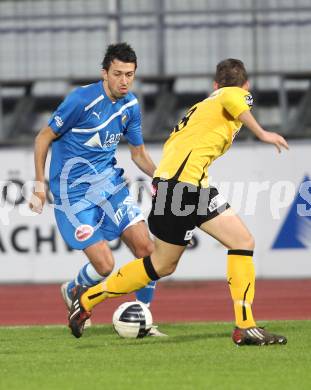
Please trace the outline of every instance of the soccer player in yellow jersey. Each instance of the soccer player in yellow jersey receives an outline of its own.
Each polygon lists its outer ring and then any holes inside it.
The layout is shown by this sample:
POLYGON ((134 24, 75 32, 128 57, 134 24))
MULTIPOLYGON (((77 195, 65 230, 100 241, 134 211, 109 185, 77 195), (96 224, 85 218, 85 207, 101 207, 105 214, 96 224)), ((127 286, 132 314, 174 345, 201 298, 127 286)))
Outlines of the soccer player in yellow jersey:
POLYGON ((236 59, 228 59, 220 62, 217 66, 214 84, 215 91, 206 99, 193 106, 175 128, 164 146, 162 159, 154 174, 153 184, 154 192, 151 211, 148 219, 150 229, 155 237, 155 248, 151 255, 128 263, 101 283, 88 289, 79 286, 76 290, 69 318, 69 325, 74 336, 78 337, 82 335, 85 320, 90 317, 93 307, 107 298, 119 296, 139 289, 151 281, 173 273, 196 227, 215 238, 228 249, 227 264, 227 278, 234 306, 236 326, 232 335, 233 341, 239 345, 251 345, 286 344, 287 340, 284 336, 275 335, 256 325, 251 309, 255 288, 255 273, 253 261, 254 239, 244 224, 220 195, 215 187, 208 186, 208 168, 214 160, 226 152, 230 147, 235 136, 243 124, 263 142, 275 145, 279 153, 282 148, 288 149, 287 143, 283 137, 276 133, 266 131, 260 126, 251 113, 252 97, 248 91, 249 87, 247 73, 243 63, 236 59))

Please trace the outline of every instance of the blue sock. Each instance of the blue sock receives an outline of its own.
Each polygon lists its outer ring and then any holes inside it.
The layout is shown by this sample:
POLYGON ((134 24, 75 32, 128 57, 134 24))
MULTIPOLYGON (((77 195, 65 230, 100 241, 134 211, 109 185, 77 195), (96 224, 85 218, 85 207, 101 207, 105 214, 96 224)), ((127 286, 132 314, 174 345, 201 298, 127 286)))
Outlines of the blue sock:
POLYGON ((156 285, 156 281, 151 281, 150 283, 143 288, 135 292, 137 300, 142 302, 149 306, 151 302, 153 299, 154 294, 156 285))
POLYGON ((71 280, 67 286, 67 293, 70 299, 72 299, 72 290, 76 285, 74 280, 72 280, 72 282, 71 280))
POLYGON ((67 292, 69 297, 72 298, 72 290, 75 286, 80 285, 86 286, 89 287, 93 286, 97 284, 101 281, 105 279, 105 277, 97 273, 97 272, 91 263, 86 263, 80 270, 77 276, 74 280, 70 281, 67 288, 67 292))

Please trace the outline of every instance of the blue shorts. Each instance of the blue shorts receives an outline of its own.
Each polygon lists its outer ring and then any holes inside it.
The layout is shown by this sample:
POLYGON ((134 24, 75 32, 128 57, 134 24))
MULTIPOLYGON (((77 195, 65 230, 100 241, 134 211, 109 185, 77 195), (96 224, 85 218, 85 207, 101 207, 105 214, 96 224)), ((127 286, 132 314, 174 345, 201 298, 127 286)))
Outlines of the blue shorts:
POLYGON ((64 206, 64 201, 62 205, 56 203, 54 211, 57 225, 62 236, 67 245, 74 249, 82 250, 95 243, 102 240, 110 241, 120 237, 123 231, 128 227, 140 221, 144 220, 142 213, 130 195, 128 188, 124 185, 117 193, 110 195, 108 199, 104 195, 96 194, 95 203, 85 198, 76 199, 64 206))

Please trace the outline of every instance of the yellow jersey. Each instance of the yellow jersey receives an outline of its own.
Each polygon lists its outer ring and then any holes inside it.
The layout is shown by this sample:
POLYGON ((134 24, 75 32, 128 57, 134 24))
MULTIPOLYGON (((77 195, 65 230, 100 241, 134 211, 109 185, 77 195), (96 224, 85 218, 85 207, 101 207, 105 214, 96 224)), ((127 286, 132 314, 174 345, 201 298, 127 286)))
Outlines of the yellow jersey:
POLYGON ((196 186, 203 187, 208 187, 208 168, 214 160, 226 152, 232 144, 234 138, 243 124, 238 119, 239 115, 245 111, 251 109, 253 100, 251 94, 247 91, 239 87, 224 87, 215 91, 206 99, 192 106, 187 113, 179 123, 173 130, 170 136, 164 145, 162 157, 159 165, 154 174, 154 178, 173 179, 182 182, 190 183, 196 186))

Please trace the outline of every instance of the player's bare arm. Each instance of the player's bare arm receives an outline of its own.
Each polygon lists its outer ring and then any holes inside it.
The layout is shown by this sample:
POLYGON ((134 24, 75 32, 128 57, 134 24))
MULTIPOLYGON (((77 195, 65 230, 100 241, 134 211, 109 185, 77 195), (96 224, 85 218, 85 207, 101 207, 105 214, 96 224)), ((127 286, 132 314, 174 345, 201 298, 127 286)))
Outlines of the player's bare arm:
POLYGON ((45 188, 45 166, 48 150, 51 143, 58 137, 48 125, 40 131, 36 137, 35 142, 34 149, 35 171, 35 185, 33 194, 29 204, 31 210, 37 213, 41 213, 46 199, 45 188))
POLYGON ((129 145, 132 161, 137 165, 139 169, 145 173, 150 177, 153 177, 153 174, 156 168, 156 167, 145 147, 144 145, 135 146, 131 145, 129 145))
POLYGON ((259 124, 254 117, 250 111, 244 111, 238 118, 245 126, 249 128, 254 135, 263 142, 275 145, 279 153, 281 152, 282 148, 289 149, 289 147, 286 141, 282 136, 277 133, 264 130, 259 124))

